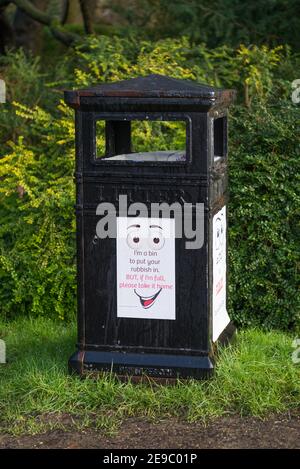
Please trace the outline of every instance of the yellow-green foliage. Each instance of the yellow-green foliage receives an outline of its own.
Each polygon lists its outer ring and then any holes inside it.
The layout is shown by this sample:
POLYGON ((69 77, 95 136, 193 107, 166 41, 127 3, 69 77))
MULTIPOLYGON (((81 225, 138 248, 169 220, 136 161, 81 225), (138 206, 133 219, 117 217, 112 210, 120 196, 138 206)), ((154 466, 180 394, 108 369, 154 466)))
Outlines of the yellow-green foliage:
MULTIPOLYGON (((156 73, 238 89, 239 101, 232 111, 230 125, 230 185, 231 189, 230 216, 230 313, 239 324, 262 324, 275 327, 289 328, 299 326, 299 299, 296 295, 297 275, 296 269, 297 245, 295 222, 299 201, 296 180, 299 163, 299 107, 290 103, 290 85, 298 59, 285 47, 270 48, 241 46, 236 50, 224 46, 209 50, 204 44, 192 44, 185 38, 175 40, 167 39, 155 43, 116 38, 92 37, 77 48, 72 56, 57 65, 57 69, 42 75, 37 62, 17 54, 9 56, 2 68, 2 75, 6 78, 10 101, 0 112, 0 218, 0 311, 9 317, 20 314, 46 315, 62 319, 71 317, 76 310, 74 184, 74 113, 64 105, 58 92, 59 80, 65 67, 65 83, 76 87, 156 73), (17 91, 22 85, 24 70, 31 70, 31 80, 24 94, 17 91), (19 76, 14 64, 16 60, 23 62, 19 76), (16 77, 12 81, 12 68, 16 77)), ((134 137, 138 150, 180 148, 184 143, 184 130, 180 128, 174 133, 176 123, 158 124, 150 133, 150 123, 134 128, 134 137)), ((98 151, 103 153, 104 141, 100 128, 98 134, 98 151)))
POLYGON ((15 142, 7 141, 10 150, 0 161, 0 176, 4 183, 0 186, 1 240, 0 270, 2 299, 1 304, 2 312, 12 315, 30 312, 37 315, 55 315, 62 319, 71 312, 64 309, 68 305, 74 311, 75 284, 74 279, 74 242, 75 222, 71 210, 74 197, 74 185, 72 179, 74 156, 74 129, 72 112, 62 103, 58 105, 60 115, 59 119, 54 119, 50 113, 38 107, 31 109, 18 103, 12 102, 16 116, 24 120, 31 140, 19 136, 15 142))

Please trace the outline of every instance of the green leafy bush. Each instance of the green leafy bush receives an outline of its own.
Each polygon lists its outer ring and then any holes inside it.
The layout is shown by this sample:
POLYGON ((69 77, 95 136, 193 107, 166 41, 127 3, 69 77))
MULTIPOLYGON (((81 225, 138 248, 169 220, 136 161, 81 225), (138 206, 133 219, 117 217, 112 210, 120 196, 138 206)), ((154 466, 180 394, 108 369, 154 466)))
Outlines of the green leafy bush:
POLYGON ((299 219, 300 185, 299 174, 300 138, 299 134, 300 118, 300 110, 288 102, 284 101, 272 106, 255 104, 250 112, 242 108, 236 108, 231 123, 230 187, 231 197, 229 207, 230 211, 229 250, 230 276, 229 289, 230 309, 237 322, 246 325, 262 324, 267 327, 274 327, 287 329, 300 327, 299 294, 297 288, 299 277, 297 270, 297 262, 299 258, 299 219))
MULTIPOLYGON (((239 101, 231 111, 230 140, 230 185, 231 189, 230 214, 230 313, 239 325, 261 324, 267 327, 296 328, 300 326, 299 299, 296 295, 297 278, 296 267, 297 240, 296 218, 300 200, 296 178, 299 171, 299 108, 290 102, 290 83, 299 60, 287 47, 274 48, 241 46, 236 50, 225 46, 209 50, 204 44, 192 44, 185 38, 174 40, 168 39, 154 43, 144 41, 139 43, 133 39, 93 37, 77 48, 67 63, 57 65, 59 81, 63 70, 73 70, 63 81, 76 87, 155 73, 196 80, 225 87, 235 87, 239 92, 239 101)), ((28 101, 29 90, 7 106, 5 112, 11 122, 19 123, 14 133, 2 134, 0 169, 0 216, 2 222, 0 232, 0 309, 8 317, 23 314, 42 315, 68 319, 75 314, 75 230, 73 173, 74 169, 74 139, 73 112, 58 99, 56 78, 51 70, 51 76, 43 76, 44 83, 55 87, 56 93, 41 94, 40 100, 28 101)), ((171 132, 164 132, 158 127, 155 132, 155 141, 163 150, 173 137, 171 132)), ((152 142, 147 126, 137 129, 137 143, 144 148, 152 142)), ((32 87, 42 74, 38 63, 25 63, 32 71, 32 87)), ((13 54, 1 72, 9 77, 15 60, 13 54)), ((8 89, 22 87, 17 78, 13 84, 7 79, 8 89)), ((179 146, 182 135, 171 143, 179 146)))
POLYGON ((12 150, 0 160, 0 178, 4 178, 0 190, 1 203, 0 208, 1 225, 0 232, 1 242, 0 247, 1 311, 10 316, 28 313, 49 316, 55 315, 62 319, 74 314, 75 280, 74 260, 75 224, 73 213, 74 195, 73 173, 74 153, 73 147, 74 131, 72 112, 62 104, 59 105, 60 119, 54 119, 51 114, 37 107, 32 110, 15 102, 16 116, 24 118, 30 129, 31 143, 20 136, 16 142, 8 142, 12 150))

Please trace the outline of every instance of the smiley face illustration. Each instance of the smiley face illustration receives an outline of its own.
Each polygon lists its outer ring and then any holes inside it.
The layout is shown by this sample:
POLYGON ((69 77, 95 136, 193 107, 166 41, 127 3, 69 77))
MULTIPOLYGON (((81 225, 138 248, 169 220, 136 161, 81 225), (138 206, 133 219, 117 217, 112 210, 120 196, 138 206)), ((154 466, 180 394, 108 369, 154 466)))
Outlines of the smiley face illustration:
POLYGON ((155 294, 147 297, 139 295, 137 291, 135 289, 134 292, 139 298, 141 304, 144 309, 149 309, 154 303, 158 296, 162 290, 163 289, 159 289, 155 294))
POLYGON ((217 218, 215 224, 216 222, 215 229, 215 248, 218 252, 222 248, 225 242, 225 233, 224 220, 223 216, 217 218))
POLYGON ((143 249, 148 248, 152 250, 159 250, 163 248, 165 241, 162 231, 162 227, 158 225, 149 225, 149 230, 146 234, 144 229, 143 231, 140 224, 135 224, 128 226, 127 230, 128 232, 126 241, 128 245, 131 249, 143 249))
MULTIPOLYGON (((152 251, 158 251, 163 248, 165 243, 165 239, 163 233, 163 229, 160 225, 150 224, 147 231, 145 233, 145 229, 142 229, 140 224, 135 224, 128 226, 127 231, 128 232, 126 240, 128 247, 134 250, 142 249, 143 250, 149 249, 152 251)), ((151 295, 143 296, 143 291, 139 291, 135 289, 134 292, 139 299, 141 305, 144 309, 148 309, 153 306, 156 300, 160 294, 163 288, 160 288, 151 295)))
POLYGON ((116 261, 117 279, 117 318, 131 318, 153 320, 159 319, 170 320, 176 320, 175 260, 175 218, 134 216, 126 217, 117 217, 116 261))

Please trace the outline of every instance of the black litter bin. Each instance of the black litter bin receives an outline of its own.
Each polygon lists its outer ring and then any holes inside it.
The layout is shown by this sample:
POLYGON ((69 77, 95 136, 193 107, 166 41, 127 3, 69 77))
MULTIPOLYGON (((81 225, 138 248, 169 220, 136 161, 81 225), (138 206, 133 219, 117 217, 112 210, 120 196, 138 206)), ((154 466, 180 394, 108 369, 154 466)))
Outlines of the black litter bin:
POLYGON ((157 75, 152 75, 109 84, 103 84, 90 88, 65 92, 65 102, 76 110, 76 149, 78 288, 78 339, 77 350, 69 360, 69 370, 84 374, 90 371, 114 371, 120 376, 140 377, 146 375, 155 379, 200 378, 210 373, 214 368, 213 344, 234 332, 226 310, 227 188, 227 110, 235 95, 234 90, 223 90, 204 85, 157 75), (132 146, 132 127, 142 122, 181 122, 185 130, 185 148, 178 150, 154 149, 147 153, 135 150, 132 146), (98 126, 104 131, 105 151, 97 155, 98 126))

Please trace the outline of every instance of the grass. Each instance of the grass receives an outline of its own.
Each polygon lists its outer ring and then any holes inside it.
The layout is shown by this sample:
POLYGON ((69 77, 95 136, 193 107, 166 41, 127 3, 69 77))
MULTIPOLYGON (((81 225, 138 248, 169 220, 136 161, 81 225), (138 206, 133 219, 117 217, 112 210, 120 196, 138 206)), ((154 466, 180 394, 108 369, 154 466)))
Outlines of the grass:
POLYGON ((174 386, 121 383, 110 374, 100 379, 81 379, 69 376, 67 370, 67 359, 73 351, 76 338, 75 324, 62 324, 43 318, 37 319, 21 319, 0 324, 0 337, 6 341, 8 363, 0 366, 0 431, 15 434, 28 433, 32 434, 55 428, 64 428, 70 426, 80 429, 92 426, 114 432, 123 419, 130 416, 142 416, 155 419, 174 417, 185 419, 191 422, 199 420, 207 421, 212 418, 226 414, 252 415, 262 417, 272 413, 298 408, 300 403, 300 365, 294 365, 291 358, 293 337, 287 334, 275 331, 247 330, 238 333, 235 343, 221 350, 215 375, 212 380, 199 382, 195 381, 179 382, 174 386))

